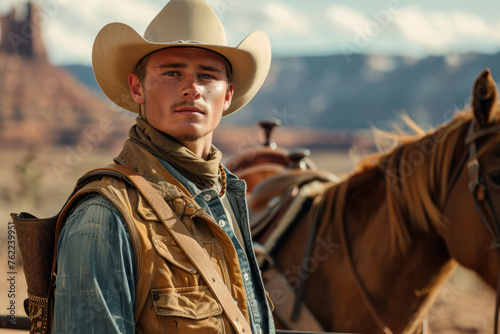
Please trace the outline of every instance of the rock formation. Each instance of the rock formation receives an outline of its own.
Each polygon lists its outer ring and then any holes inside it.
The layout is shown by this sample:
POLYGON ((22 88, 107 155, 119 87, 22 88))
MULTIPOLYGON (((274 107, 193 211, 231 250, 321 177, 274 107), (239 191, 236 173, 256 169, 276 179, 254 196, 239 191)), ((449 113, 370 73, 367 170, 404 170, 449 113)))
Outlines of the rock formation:
POLYGON ((8 14, 0 19, 1 34, 0 41, 0 52, 11 55, 17 55, 35 60, 47 61, 47 56, 41 33, 43 20, 39 8, 33 3, 29 2, 26 6, 26 12, 24 17, 19 18, 19 8, 15 8, 8 14))
POLYGON ((87 137, 89 133, 106 132, 106 138, 99 139, 99 147, 115 145, 122 140, 133 120, 130 113, 119 109, 79 81, 70 73, 62 68, 51 65, 47 59, 46 49, 42 40, 42 26, 36 24, 40 19, 40 12, 35 4, 28 2, 24 17, 20 18, 15 9, 0 19, 1 25, 0 56, 0 146, 18 147, 34 144, 40 145, 75 146, 87 137), (106 125, 103 131, 101 122, 108 119, 111 125, 106 125), (114 130, 109 132, 110 126, 114 130))

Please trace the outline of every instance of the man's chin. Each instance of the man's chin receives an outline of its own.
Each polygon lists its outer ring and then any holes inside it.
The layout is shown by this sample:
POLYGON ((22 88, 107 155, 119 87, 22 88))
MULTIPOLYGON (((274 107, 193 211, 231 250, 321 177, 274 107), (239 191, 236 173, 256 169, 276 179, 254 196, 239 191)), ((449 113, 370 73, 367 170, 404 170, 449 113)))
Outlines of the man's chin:
POLYGON ((183 142, 194 142, 200 139, 200 137, 191 136, 187 136, 185 137, 184 137, 177 139, 183 142))
POLYGON ((196 135, 173 135, 162 131, 163 134, 175 141, 181 144, 184 142, 194 142, 202 138, 202 136, 196 135))

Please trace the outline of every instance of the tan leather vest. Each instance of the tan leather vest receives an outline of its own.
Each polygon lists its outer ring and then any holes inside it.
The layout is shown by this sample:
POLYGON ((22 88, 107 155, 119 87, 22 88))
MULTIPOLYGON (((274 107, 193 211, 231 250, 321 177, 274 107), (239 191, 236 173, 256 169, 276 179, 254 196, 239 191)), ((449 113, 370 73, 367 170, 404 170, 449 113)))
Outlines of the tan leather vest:
MULTIPOLYGON (((101 179, 91 182, 79 191, 83 194, 96 192, 103 195, 117 207, 128 228, 135 257, 136 289, 134 312, 136 333, 234 333, 219 304, 200 275, 158 219, 150 206, 138 192, 124 180, 110 176, 105 176, 101 179)), ((227 235, 205 211, 199 207, 185 188, 177 182, 177 186, 164 180, 172 180, 172 177, 152 154, 137 146, 132 151, 122 152, 116 161, 138 171, 157 189, 172 210, 172 214, 177 216, 206 251, 244 316, 249 320, 246 296, 237 254, 231 241, 227 235)))

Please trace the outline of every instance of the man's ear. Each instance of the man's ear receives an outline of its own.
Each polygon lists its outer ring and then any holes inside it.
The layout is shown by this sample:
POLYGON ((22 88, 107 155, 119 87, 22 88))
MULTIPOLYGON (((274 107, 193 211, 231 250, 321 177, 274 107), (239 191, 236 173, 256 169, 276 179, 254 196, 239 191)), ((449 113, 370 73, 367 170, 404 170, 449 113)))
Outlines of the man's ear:
POLYGON ((228 88, 226 92, 224 104, 224 108, 223 111, 226 111, 229 107, 231 103, 234 91, 233 90, 233 85, 234 84, 230 83, 228 88))
POLYGON ((142 86, 139 81, 137 75, 133 74, 132 72, 129 76, 128 81, 131 94, 132 97, 136 103, 140 105, 145 103, 144 102, 144 94, 142 86))

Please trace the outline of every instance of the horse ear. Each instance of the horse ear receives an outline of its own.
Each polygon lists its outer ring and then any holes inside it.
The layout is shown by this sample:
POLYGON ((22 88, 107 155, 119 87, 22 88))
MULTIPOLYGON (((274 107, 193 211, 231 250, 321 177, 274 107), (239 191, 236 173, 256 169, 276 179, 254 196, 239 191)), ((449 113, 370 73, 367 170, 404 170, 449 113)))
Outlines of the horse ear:
POLYGON ((477 122, 480 126, 484 126, 488 124, 490 117, 491 111, 497 99, 497 88, 495 83, 492 77, 489 69, 484 69, 481 73, 476 79, 474 83, 472 100, 472 104, 475 118, 477 122))

